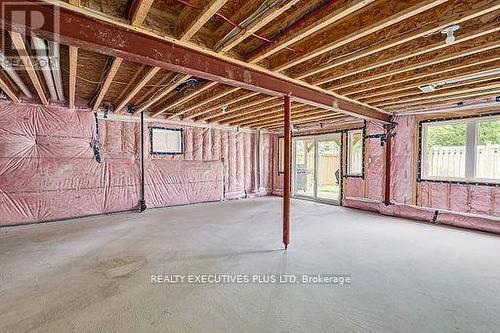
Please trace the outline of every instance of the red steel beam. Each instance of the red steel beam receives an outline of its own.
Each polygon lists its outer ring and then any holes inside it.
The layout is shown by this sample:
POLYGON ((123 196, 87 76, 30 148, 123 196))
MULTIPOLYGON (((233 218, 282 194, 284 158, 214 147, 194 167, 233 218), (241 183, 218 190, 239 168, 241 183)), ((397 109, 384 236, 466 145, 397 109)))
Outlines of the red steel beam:
POLYGON ((342 96, 323 90, 252 65, 211 52, 170 38, 166 38, 130 25, 107 18, 99 14, 60 2, 35 0, 28 3, 24 0, 0 0, 0 14, 3 29, 30 34, 36 34, 38 37, 112 56, 139 63, 222 83, 273 96, 291 95, 294 101, 363 118, 387 122, 389 116, 375 108, 360 104, 342 96), (46 23, 40 26, 26 23, 28 18, 42 16, 46 23), (20 15, 10 15, 14 12, 24 11, 26 17, 19 20, 20 15))
POLYGON ((285 96, 284 99, 284 180, 283 203, 283 243, 285 247, 285 251, 287 249, 289 242, 290 214, 291 196, 291 100, 290 96, 285 96))

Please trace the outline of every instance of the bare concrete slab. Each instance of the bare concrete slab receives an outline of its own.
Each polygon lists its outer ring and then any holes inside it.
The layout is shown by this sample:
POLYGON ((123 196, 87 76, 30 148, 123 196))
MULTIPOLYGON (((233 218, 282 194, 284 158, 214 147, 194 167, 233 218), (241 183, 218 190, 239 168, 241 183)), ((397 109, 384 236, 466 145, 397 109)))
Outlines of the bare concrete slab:
POLYGON ((70 221, 0 229, 0 332, 9 332, 352 332, 494 332, 500 330, 500 240, 497 236, 415 222, 305 201, 293 201, 291 243, 287 253, 281 249, 281 200, 277 197, 190 206, 149 210, 143 213, 128 213, 79 219, 70 221), (151 283, 151 275, 172 273, 181 275, 198 274, 276 274, 327 274, 350 275, 351 284, 229 283, 223 284, 151 283))

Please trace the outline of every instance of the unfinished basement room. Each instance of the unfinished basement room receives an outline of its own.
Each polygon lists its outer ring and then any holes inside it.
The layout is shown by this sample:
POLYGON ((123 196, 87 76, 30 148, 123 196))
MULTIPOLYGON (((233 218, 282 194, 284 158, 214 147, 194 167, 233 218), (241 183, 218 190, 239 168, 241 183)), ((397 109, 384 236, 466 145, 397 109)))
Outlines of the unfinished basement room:
POLYGON ((7 332, 395 332, 399 333, 500 332, 500 0, 0 0, 1 38, 0 67, 0 332, 7 332))

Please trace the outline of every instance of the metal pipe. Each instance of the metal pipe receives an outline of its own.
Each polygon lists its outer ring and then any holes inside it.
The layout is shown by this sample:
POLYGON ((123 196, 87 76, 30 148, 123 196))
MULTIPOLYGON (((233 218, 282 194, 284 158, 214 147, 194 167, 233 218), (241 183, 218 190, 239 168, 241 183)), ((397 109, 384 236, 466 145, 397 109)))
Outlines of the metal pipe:
POLYGON ((51 98, 52 101, 58 100, 57 95, 52 77, 52 74, 50 68, 50 63, 49 59, 47 55, 47 48, 44 40, 33 36, 32 39, 33 44, 36 51, 38 62, 38 66, 42 71, 44 77, 48 87, 51 98))
POLYGON ((144 152, 144 114, 142 111, 140 116, 141 118, 141 195, 140 208, 140 212, 142 212, 146 210, 147 206, 146 207, 145 194, 145 173, 144 152))
POLYGON ((392 129, 390 126, 386 126, 386 139, 385 172, 385 188, 384 203, 387 207, 391 204, 390 200, 391 192, 390 188, 391 180, 391 162, 392 140, 392 129))
POLYGON ((283 242, 286 251, 289 244, 290 213, 291 197, 291 99, 289 95, 284 97, 284 180, 283 203, 283 242))
POLYGON ((23 93, 27 98, 31 98, 33 97, 30 91, 21 79, 13 69, 11 64, 2 52, 0 50, 0 65, 3 69, 11 78, 17 85, 21 90, 23 93))
POLYGON ((64 91, 62 83, 62 74, 60 64, 60 46, 57 42, 48 41, 49 58, 51 63, 52 72, 55 85, 59 101, 65 101, 64 95, 64 91))

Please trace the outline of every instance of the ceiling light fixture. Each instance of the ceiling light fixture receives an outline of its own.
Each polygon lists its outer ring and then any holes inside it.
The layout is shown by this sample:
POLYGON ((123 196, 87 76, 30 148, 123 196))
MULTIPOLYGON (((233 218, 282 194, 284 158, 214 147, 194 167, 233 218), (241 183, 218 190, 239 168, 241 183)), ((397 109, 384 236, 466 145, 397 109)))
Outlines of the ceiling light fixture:
POLYGON ((494 69, 488 70, 471 74, 444 80, 422 85, 418 87, 422 92, 429 93, 435 91, 436 89, 444 87, 444 86, 456 84, 483 78, 492 76, 492 80, 496 75, 500 75, 500 68, 496 68, 494 69))
POLYGON ((454 37, 454 32, 458 30, 461 27, 458 25, 453 25, 451 26, 446 28, 441 31, 442 34, 447 35, 446 42, 446 44, 451 45, 455 43, 456 39, 455 35, 454 37))

